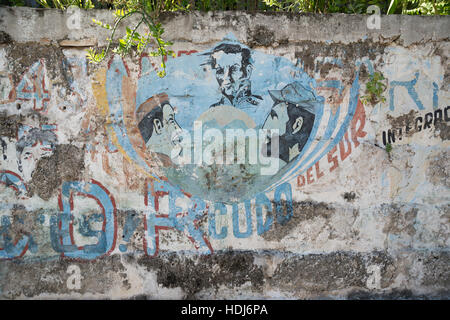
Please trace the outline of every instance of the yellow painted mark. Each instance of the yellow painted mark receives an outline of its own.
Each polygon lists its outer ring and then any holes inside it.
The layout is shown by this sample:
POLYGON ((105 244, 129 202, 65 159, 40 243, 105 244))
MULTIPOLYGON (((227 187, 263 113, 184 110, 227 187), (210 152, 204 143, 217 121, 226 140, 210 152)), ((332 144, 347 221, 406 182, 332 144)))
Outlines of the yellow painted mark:
POLYGON ((134 160, 130 158, 126 151, 124 150, 119 142, 116 134, 111 127, 112 122, 109 116, 110 112, 109 106, 107 98, 106 85, 106 69, 101 69, 94 75, 94 79, 92 83, 92 88, 95 99, 96 99, 97 107, 106 120, 105 128, 109 135, 111 139, 111 141, 125 158, 128 161, 136 167, 140 171, 150 178, 159 182, 161 181, 149 173, 144 169, 140 165, 136 164, 134 160))

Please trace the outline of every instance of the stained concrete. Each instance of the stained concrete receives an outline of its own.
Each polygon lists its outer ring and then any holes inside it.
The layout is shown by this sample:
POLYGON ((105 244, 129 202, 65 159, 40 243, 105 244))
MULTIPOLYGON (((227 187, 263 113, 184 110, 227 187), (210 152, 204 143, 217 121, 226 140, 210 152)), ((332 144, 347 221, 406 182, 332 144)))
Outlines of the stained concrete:
MULTIPOLYGON (((316 87, 318 95, 324 96, 326 116, 336 114, 348 105, 352 86, 357 80, 359 97, 367 93, 365 86, 372 71, 382 72, 386 79, 385 102, 363 105, 352 115, 346 132, 330 151, 287 181, 291 188, 292 199, 274 196, 278 187, 264 193, 268 200, 262 204, 253 198, 236 203, 229 184, 219 190, 232 200, 221 206, 205 197, 205 207, 189 193, 152 189, 148 171, 142 169, 119 142, 122 137, 134 132, 113 132, 113 126, 133 121, 133 113, 118 117, 110 112, 113 90, 106 91, 108 73, 127 75, 134 81, 118 100, 125 105, 135 97, 132 89, 139 79, 153 72, 145 69, 145 58, 135 55, 125 58, 124 68, 111 69, 115 61, 108 59, 98 65, 87 64, 84 51, 92 42, 104 47, 107 33, 89 22, 93 17, 106 22, 112 21, 108 10, 80 11, 82 30, 67 27, 68 14, 55 10, 1 7, 0 12, 0 131, 2 156, 0 160, 0 299, 68 298, 101 299, 248 299, 448 299, 450 295, 448 262, 450 212, 449 205, 448 121, 444 113, 449 104, 448 81, 449 17, 382 16, 380 30, 368 30, 365 15, 302 15, 282 13, 241 13, 227 12, 162 14, 161 19, 165 27, 165 39, 175 42, 173 48, 180 57, 207 50, 230 34, 253 51, 282 58, 301 69, 318 84, 330 84, 316 87), (20 138, 34 132, 33 128, 54 133, 37 137, 22 166, 31 172, 29 179, 19 168, 17 145, 20 138), (391 143, 392 151, 387 153, 382 134, 409 125, 413 128, 391 143), (77 252, 77 258, 69 257, 77 248, 70 247, 69 243, 80 247, 98 244, 110 245, 109 252, 77 252), (441 109, 441 120, 419 130, 414 129, 416 119, 427 119, 441 109), (148 216, 173 225, 160 227, 154 238, 148 235, 152 221, 148 216), (63 254, 55 249, 58 241, 71 248, 63 254), (55 223, 65 210, 72 211, 69 219, 55 223), (78 189, 62 190, 73 182, 80 182, 78 189), (42 73, 29 71, 36 66, 42 66, 42 73), (65 227, 65 240, 56 232, 65 227), (250 211, 250 221, 245 217, 247 203, 250 211), (233 204, 240 206, 237 214, 233 214, 233 204), (195 200, 190 212, 184 207, 195 200), (92 218, 86 227, 83 217, 92 218), (213 211, 216 205, 225 211, 213 211), (174 205, 184 209, 171 210, 174 205)), ((163 163, 151 154, 142 155, 138 139, 131 141, 137 153, 159 171, 163 163)), ((206 179, 211 192, 216 192, 211 173, 206 179)), ((206 80, 217 91, 217 80, 212 76, 206 80)), ((175 110, 175 120, 187 114, 175 110)), ((181 99, 190 95, 180 92, 177 97, 181 99)), ((240 181, 247 177, 233 177, 240 181)))

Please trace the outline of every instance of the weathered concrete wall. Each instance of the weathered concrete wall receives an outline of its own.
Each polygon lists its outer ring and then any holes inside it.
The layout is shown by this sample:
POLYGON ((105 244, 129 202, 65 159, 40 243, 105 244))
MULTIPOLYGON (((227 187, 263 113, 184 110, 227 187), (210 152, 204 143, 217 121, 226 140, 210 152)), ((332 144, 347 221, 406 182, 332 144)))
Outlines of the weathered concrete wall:
POLYGON ((176 58, 167 58, 167 76, 159 79, 153 67, 161 62, 146 55, 122 58, 115 56, 98 65, 87 64, 84 50, 95 43, 104 46, 108 34, 90 22, 92 18, 111 22, 108 11, 70 12, 0 7, 0 170, 0 297, 4 299, 29 298, 298 298, 450 298, 449 256, 449 42, 450 18, 442 17, 382 16, 379 29, 367 29, 367 15, 309 15, 228 13, 164 15, 165 39, 173 41, 176 58), (380 71, 386 78, 385 102, 361 104, 370 74, 380 71), (249 140, 238 140, 235 155, 227 133, 243 134, 245 129, 249 140))

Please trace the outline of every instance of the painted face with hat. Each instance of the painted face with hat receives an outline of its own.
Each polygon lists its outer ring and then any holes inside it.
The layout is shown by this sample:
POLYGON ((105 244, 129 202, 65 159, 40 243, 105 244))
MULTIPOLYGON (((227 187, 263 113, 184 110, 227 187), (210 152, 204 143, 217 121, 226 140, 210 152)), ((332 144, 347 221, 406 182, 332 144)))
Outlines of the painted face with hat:
MULTIPOLYGON (((269 90, 270 95, 275 102, 263 125, 262 129, 272 130, 270 131, 278 130, 279 151, 278 154, 280 159, 287 163, 293 160, 300 154, 310 135, 314 124, 315 116, 315 106, 318 102, 318 99, 310 89, 306 88, 297 82, 286 85, 282 90, 269 90)), ((271 141, 275 133, 270 133, 267 137, 263 150, 269 156, 272 154, 271 149, 271 141)))
POLYGON ((181 142, 181 136, 182 130, 178 123, 176 122, 174 110, 169 101, 167 93, 161 93, 150 98, 140 105, 136 112, 136 116, 140 132, 147 148, 152 151, 161 154, 167 155, 173 159, 180 155, 182 151, 181 142))

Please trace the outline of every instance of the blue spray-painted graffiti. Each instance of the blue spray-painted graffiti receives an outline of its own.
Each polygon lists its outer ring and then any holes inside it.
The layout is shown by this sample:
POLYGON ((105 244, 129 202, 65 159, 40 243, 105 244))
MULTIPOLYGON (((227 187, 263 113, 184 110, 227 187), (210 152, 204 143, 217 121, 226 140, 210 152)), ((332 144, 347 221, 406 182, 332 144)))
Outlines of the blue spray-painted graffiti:
MULTIPOLYGON (((123 230, 123 241, 128 243, 133 235, 136 229, 139 225, 141 221, 140 217, 135 211, 131 210, 127 210, 126 213, 126 218, 123 230)), ((120 244, 118 249, 122 252, 127 252, 128 248, 126 244, 120 244)))
POLYGON ((394 109, 394 91, 395 87, 400 86, 402 86, 406 88, 408 93, 413 100, 417 106, 419 110, 421 110, 425 109, 422 103, 418 97, 417 93, 414 87, 419 77, 419 73, 418 72, 413 76, 415 77, 413 80, 409 81, 392 81, 390 84, 391 87, 389 91, 390 101, 390 110, 393 111, 394 109))
POLYGON ((179 189, 172 186, 170 184, 153 181, 148 184, 148 190, 146 193, 145 203, 147 207, 145 214, 145 227, 146 235, 144 238, 144 250, 147 255, 154 256, 158 254, 159 244, 159 237, 158 230, 172 228, 185 233, 191 241, 200 252, 212 252, 213 250, 206 236, 198 226, 198 222, 203 216, 207 215, 207 207, 205 202, 199 198, 195 197, 191 197, 179 189), (166 194, 169 198, 169 210, 168 214, 159 214, 159 199, 166 194), (189 208, 185 211, 176 205, 176 200, 181 199, 190 200, 189 208))
POLYGON ((63 184, 59 202, 61 213, 52 216, 50 222, 50 230, 52 247, 56 252, 60 252, 62 256, 73 258, 78 258, 90 260, 106 254, 114 249, 116 240, 117 229, 116 220, 116 209, 114 199, 104 187, 98 181, 93 181, 88 183, 76 182, 70 182, 63 184), (79 220, 79 230, 82 235, 91 237, 93 236, 98 239, 97 244, 91 245, 78 246, 74 243, 73 234, 73 224, 74 216, 72 212, 74 208, 74 194, 94 199, 98 204, 101 209, 102 213, 100 214, 95 213, 89 217, 85 216, 79 220), (90 224, 91 220, 103 221, 102 230, 95 231, 90 229, 90 224))
POLYGON ((0 230, 0 236, 2 239, 3 244, 3 248, 0 248, 0 259, 12 259, 21 257, 25 254, 28 249, 31 238, 26 235, 22 236, 15 244, 9 233, 11 228, 11 223, 8 216, 2 216, 0 230))

